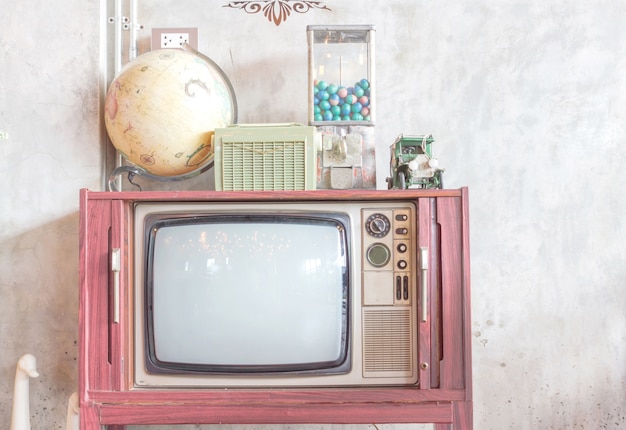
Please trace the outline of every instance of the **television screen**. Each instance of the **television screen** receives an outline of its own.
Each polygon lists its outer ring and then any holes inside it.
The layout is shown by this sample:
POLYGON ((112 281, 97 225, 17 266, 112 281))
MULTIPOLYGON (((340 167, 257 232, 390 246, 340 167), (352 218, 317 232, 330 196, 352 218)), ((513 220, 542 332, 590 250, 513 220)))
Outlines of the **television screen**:
POLYGON ((145 309, 148 371, 158 373, 176 372, 237 373, 307 372, 327 369, 331 372, 342 371, 342 365, 349 367, 349 241, 349 218, 336 214, 259 214, 221 214, 183 217, 179 216, 153 215, 146 219, 145 309))

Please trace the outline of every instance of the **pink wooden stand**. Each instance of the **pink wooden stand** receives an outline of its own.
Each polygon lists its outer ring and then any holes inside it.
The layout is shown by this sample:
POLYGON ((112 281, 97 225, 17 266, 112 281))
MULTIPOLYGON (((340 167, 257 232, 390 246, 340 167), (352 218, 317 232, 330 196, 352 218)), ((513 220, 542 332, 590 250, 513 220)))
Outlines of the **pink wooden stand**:
POLYGON ((99 430, 103 424, 110 429, 121 430, 127 425, 157 424, 264 423, 435 423, 435 429, 472 430, 472 410, 468 193, 466 187, 456 190, 438 190, 402 191, 326 190, 294 192, 92 192, 82 189, 80 204, 80 302, 79 317, 80 341, 79 366, 80 428, 84 430, 99 430), (419 323, 419 384, 408 387, 390 387, 278 389, 136 389, 132 385, 131 329, 131 267, 128 262, 132 247, 131 205, 138 201, 220 201, 357 200, 378 197, 390 199, 414 200, 418 209, 419 242, 436 250, 436 258, 431 258, 428 273, 427 320, 419 323), (122 264, 120 272, 118 322, 114 321, 114 283, 110 271, 110 248, 121 248, 122 264))

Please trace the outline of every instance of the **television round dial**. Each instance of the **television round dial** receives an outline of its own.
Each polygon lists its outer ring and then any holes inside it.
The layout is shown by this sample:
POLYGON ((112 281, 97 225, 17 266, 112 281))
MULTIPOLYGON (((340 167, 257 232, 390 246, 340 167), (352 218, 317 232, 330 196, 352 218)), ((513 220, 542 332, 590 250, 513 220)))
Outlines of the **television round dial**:
POLYGON ((366 253, 366 257, 369 263, 373 266, 379 268, 384 267, 390 260, 392 255, 390 250, 386 245, 379 243, 375 243, 368 248, 366 253))
POLYGON ((377 238, 381 238, 385 236, 389 233, 391 226, 390 222, 387 216, 380 213, 376 213, 369 216, 366 221, 365 225, 367 233, 372 236, 377 238))

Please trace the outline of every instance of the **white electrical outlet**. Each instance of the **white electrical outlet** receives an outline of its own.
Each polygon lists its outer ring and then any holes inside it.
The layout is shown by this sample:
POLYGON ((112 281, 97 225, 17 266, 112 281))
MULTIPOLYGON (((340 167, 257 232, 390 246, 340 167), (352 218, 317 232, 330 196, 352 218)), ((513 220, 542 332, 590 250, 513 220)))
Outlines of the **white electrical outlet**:
POLYGON ((185 43, 197 50, 198 48, 198 32, 197 28, 152 28, 152 50, 163 49, 181 49, 185 43))
POLYGON ((181 47, 185 44, 189 43, 189 33, 161 33, 161 43, 160 47, 163 48, 181 47))

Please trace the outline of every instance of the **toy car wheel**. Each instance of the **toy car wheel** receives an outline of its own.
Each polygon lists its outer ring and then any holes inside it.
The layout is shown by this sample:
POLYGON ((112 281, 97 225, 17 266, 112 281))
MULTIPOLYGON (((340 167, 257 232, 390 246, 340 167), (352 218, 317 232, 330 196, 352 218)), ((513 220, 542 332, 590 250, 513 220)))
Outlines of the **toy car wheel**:
POLYGON ((398 188, 401 189, 406 189, 406 177, 404 172, 399 172, 398 175, 398 188))

